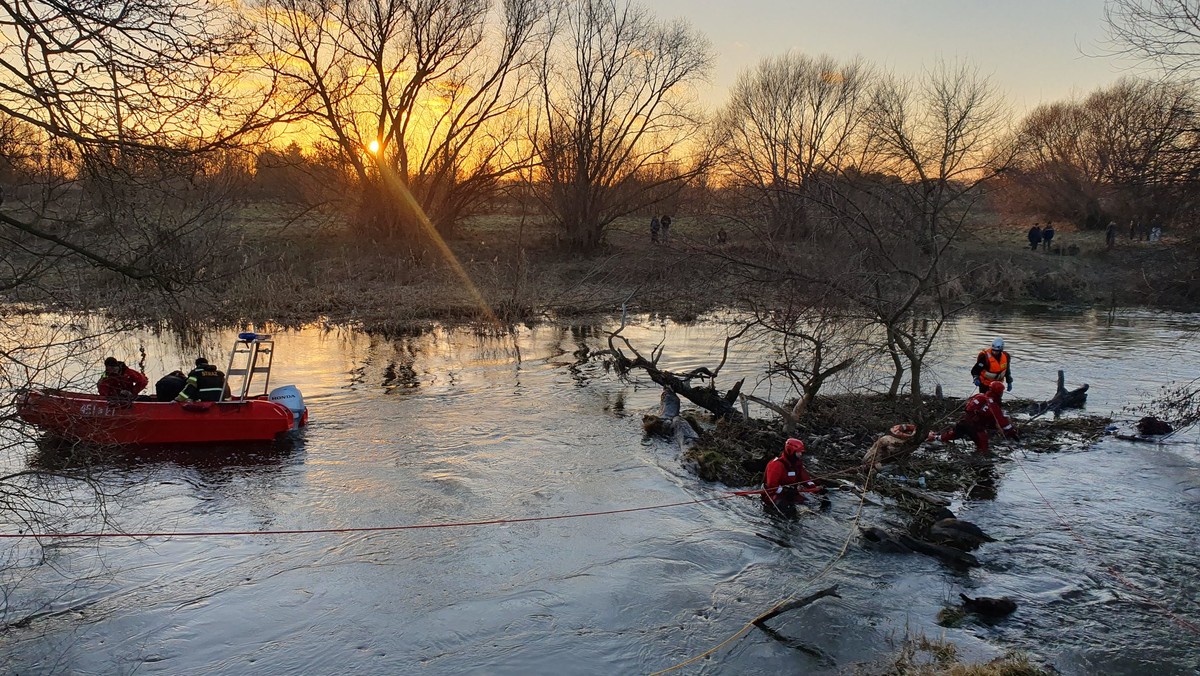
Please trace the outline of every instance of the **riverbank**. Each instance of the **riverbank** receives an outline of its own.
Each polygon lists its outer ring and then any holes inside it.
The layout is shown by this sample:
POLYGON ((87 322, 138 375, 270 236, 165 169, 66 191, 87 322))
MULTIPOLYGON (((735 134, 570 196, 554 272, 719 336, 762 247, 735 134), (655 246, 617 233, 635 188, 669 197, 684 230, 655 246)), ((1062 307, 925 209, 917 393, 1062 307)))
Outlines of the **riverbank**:
MULTIPOLYGON (((293 223, 279 206, 251 203, 227 225, 238 244, 204 271, 209 282, 159 294, 95 267, 74 269, 33 288, 11 290, 9 299, 66 310, 103 308, 123 319, 231 324, 250 322, 294 326, 317 322, 354 326, 373 333, 396 334, 435 324, 509 325, 521 322, 577 320, 612 316, 626 303, 630 309, 687 322, 712 309, 730 306, 754 292, 736 272, 735 262, 802 253, 805 246, 770 247, 723 219, 679 215, 669 243, 651 244, 641 218, 624 218, 611 226, 604 249, 586 256, 560 248, 555 230, 542 219, 500 214, 469 219, 443 251, 416 252, 350 236, 334 222, 314 215, 293 223), (729 240, 718 246, 715 233, 725 227, 729 240)), ((968 273, 956 282, 958 293, 990 307, 1030 304, 1179 306, 1191 303, 1185 247, 1170 238, 1156 243, 1121 241, 1110 251, 1099 233, 1062 232, 1055 241, 1066 255, 1030 250, 1023 240, 1024 224, 991 221, 966 230, 950 253, 968 273)))

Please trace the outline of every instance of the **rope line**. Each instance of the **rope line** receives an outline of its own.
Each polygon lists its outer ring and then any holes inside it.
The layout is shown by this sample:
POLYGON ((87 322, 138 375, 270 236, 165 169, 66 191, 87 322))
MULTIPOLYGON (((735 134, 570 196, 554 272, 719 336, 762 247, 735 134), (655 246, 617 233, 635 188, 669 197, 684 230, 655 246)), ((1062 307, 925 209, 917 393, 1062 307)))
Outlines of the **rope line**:
POLYGON ((483 520, 402 525, 305 529, 217 531, 142 532, 138 533, 112 532, 39 533, 0 533, 0 539, 99 538, 134 538, 287 535, 380 532, 427 529, 456 528, 581 518, 646 511, 713 502, 740 496, 762 493, 762 489, 750 491, 730 491, 714 497, 644 506, 579 513, 534 517, 500 518, 483 520))
MULTIPOLYGON (((1193 622, 1180 616, 1165 605, 1151 597, 1148 592, 1128 579, 1113 564, 1104 564, 1107 573, 1139 596, 1147 603, 1162 611, 1176 623, 1200 636, 1200 626, 1193 622)), ((1036 484, 1022 462, 1015 456, 1011 456, 1037 494, 1071 536, 1084 548, 1090 550, 1099 557, 1089 544, 1072 526, 1053 505, 1036 484)))

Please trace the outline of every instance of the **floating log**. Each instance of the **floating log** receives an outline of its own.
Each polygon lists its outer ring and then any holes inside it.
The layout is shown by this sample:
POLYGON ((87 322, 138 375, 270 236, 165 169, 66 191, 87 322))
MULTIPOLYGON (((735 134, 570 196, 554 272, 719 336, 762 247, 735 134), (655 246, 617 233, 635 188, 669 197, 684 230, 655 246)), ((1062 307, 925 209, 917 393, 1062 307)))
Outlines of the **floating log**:
POLYGON ((889 553, 909 553, 914 552, 923 554, 939 559, 952 566, 960 569, 980 566, 978 560, 972 555, 949 546, 939 545, 919 539, 903 533, 892 533, 876 527, 860 528, 863 538, 872 544, 872 548, 889 553))
POLYGON ((837 592, 838 586, 834 585, 803 598, 783 603, 777 605, 769 611, 761 615, 752 622, 757 626, 762 627, 765 622, 785 612, 806 606, 819 599, 831 596, 841 598, 837 592))
POLYGON ((980 565, 977 559, 972 555, 951 547, 930 543, 905 534, 896 534, 896 540, 914 551, 931 556, 955 567, 962 568, 976 567, 980 565))

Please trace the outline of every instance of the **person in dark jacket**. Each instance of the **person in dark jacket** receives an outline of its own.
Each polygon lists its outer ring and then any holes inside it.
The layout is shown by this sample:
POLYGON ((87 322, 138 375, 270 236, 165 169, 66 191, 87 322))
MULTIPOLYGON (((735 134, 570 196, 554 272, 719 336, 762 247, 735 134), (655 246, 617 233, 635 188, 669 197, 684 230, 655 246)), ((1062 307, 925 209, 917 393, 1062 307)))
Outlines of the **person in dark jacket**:
POLYGON ((196 363, 196 368, 192 370, 183 389, 177 397, 177 401, 203 401, 214 402, 221 401, 226 390, 225 374, 217 369, 215 365, 211 364, 204 358, 197 358, 196 363))
POLYGON ((669 243, 670 239, 670 227, 672 223, 672 219, 670 215, 664 215, 661 220, 662 236, 662 240, 664 244, 669 243))
POLYGON ((148 378, 141 373, 129 367, 123 362, 111 356, 104 359, 105 373, 97 383, 97 390, 100 395, 108 397, 118 397, 131 400, 148 385, 148 378))
POLYGON ((187 383, 189 377, 181 371, 177 370, 165 376, 156 382, 156 399, 160 402, 168 402, 175 401, 178 396, 183 390, 187 383))
POLYGON ((792 508, 804 502, 806 493, 827 493, 825 489, 816 485, 803 465, 802 455, 805 451, 805 444, 799 439, 791 438, 786 441, 784 449, 780 456, 770 461, 766 467, 764 479, 764 490, 762 497, 765 504, 779 509, 792 508))
POLYGON ((1032 250, 1036 251, 1042 240, 1042 230, 1039 224, 1035 224, 1029 231, 1027 237, 1032 250))
POLYGON ((1053 225, 1048 223, 1042 231, 1042 241, 1044 250, 1050 250, 1051 242, 1054 236, 1055 232, 1053 225))

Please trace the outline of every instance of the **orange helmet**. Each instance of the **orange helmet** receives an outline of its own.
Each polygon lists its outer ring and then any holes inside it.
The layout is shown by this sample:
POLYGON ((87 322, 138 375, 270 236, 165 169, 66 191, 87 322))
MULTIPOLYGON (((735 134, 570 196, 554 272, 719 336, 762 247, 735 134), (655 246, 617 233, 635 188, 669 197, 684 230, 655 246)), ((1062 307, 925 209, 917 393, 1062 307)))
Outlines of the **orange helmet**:
POLYGON ((805 444, 799 439, 793 438, 789 438, 785 444, 783 455, 790 457, 801 455, 805 452, 805 444))
POLYGON ((998 381, 992 381, 989 386, 989 392, 992 396, 998 397, 1004 394, 1005 390, 1005 383, 998 381))

